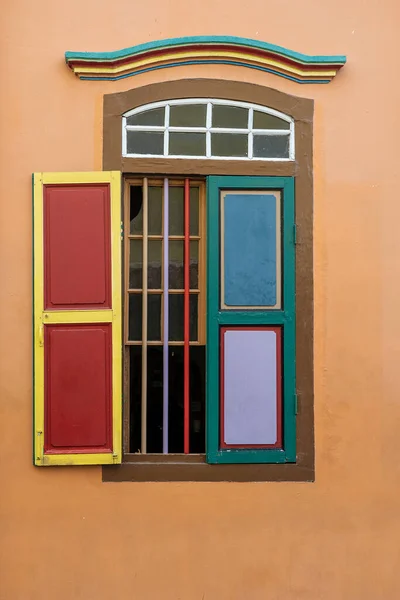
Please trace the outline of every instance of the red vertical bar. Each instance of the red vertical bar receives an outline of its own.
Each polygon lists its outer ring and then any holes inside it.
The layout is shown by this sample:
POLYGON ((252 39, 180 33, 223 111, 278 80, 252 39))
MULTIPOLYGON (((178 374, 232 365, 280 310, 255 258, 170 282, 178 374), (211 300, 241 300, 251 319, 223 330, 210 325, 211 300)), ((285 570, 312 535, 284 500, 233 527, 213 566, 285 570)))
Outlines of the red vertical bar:
POLYGON ((189 303, 190 293, 189 295, 190 285, 189 277, 190 271, 190 183, 189 179, 185 179, 184 194, 184 453, 189 454, 189 414, 190 410, 189 397, 189 383, 190 379, 189 368, 189 303))

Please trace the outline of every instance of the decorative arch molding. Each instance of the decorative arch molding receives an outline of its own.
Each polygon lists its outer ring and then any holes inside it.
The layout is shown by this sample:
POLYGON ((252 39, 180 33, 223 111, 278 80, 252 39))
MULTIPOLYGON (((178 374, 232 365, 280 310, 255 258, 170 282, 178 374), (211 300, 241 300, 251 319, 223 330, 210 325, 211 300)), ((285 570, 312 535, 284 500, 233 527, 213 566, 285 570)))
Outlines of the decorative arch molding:
POLYGON ((256 40, 231 36, 193 36, 154 41, 111 52, 65 52, 66 63, 81 80, 116 80, 154 70, 184 65, 207 64, 223 64, 255 69, 274 74, 299 83, 329 83, 346 61, 346 57, 341 55, 307 55, 290 50, 283 47, 256 40))

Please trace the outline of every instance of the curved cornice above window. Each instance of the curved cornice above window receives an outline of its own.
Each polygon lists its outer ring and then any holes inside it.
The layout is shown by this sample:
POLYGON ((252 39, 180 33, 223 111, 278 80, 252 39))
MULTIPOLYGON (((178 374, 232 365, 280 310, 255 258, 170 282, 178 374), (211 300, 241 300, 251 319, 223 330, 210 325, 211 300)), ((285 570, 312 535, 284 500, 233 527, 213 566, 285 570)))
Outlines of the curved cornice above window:
POLYGON ((329 83, 346 61, 346 56, 306 55, 264 42, 244 38, 228 36, 194 36, 155 41, 112 52, 65 52, 66 63, 81 80, 116 80, 158 69, 184 65, 207 64, 224 64, 251 68, 278 75, 299 83, 329 83))

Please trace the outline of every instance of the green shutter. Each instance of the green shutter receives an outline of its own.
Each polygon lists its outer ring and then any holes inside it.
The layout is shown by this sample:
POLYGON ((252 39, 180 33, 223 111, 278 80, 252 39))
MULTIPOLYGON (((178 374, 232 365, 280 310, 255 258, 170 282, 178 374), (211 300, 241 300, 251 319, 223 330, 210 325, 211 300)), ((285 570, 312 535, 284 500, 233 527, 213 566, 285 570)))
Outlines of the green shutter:
POLYGON ((206 393, 207 423, 206 454, 208 463, 283 463, 296 461, 296 441, 295 360, 295 252, 294 179, 283 177, 265 177, 230 176, 226 177, 209 177, 207 183, 207 388, 206 393), (279 328, 282 352, 282 385, 281 442, 280 447, 256 448, 221 447, 220 396, 220 344, 221 328, 229 326, 259 328, 279 328), (221 194, 223 190, 236 191, 279 191, 281 219, 280 223, 281 241, 281 302, 278 309, 261 308, 243 310, 237 307, 226 310, 221 307, 221 238, 220 234, 221 214, 221 194))

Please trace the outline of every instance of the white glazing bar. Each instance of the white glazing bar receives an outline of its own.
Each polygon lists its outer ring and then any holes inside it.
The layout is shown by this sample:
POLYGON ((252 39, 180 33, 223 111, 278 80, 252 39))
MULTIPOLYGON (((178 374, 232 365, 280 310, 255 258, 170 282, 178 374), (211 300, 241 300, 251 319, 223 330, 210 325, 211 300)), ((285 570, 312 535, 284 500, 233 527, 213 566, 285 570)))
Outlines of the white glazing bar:
POLYGON ((168 295, 169 281, 169 183, 167 177, 164 180, 164 190, 163 197, 164 201, 163 226, 163 318, 163 453, 167 455, 169 444, 168 434, 169 424, 168 414, 169 406, 169 356, 168 352, 169 332, 169 299, 168 295))
MULTIPOLYGON (((172 126, 167 128, 171 132, 191 133, 196 132, 203 133, 209 131, 217 133, 225 133, 242 134, 250 132, 250 128, 238 128, 216 127, 184 127, 172 126)), ((128 131, 155 132, 162 132, 167 129, 163 126, 137 125, 128 125, 124 128, 128 131)), ((288 135, 291 130, 289 129, 253 129, 253 132, 261 134, 288 135)))
MULTIPOLYGON (((175 131, 179 133, 206 133, 206 131, 210 131, 213 133, 235 133, 239 134, 244 133, 249 133, 250 129, 249 127, 237 128, 239 127, 209 127, 211 128, 203 127, 168 127, 168 131, 175 131)), ((157 131, 162 133, 166 128, 162 126, 154 125, 127 125, 125 129, 128 131, 157 131)), ((272 135, 289 135, 291 129, 253 129, 253 133, 261 133, 265 135, 271 134, 272 135)))
POLYGON ((127 138, 126 121, 126 117, 122 117, 122 155, 125 156, 127 152, 127 138))
MULTIPOLYGON (((212 158, 212 159, 221 160, 240 161, 247 160, 248 157, 238 156, 209 156, 201 155, 197 156, 195 155, 174 155, 176 154, 170 156, 170 158, 175 159, 186 159, 201 160, 212 158)), ((126 154, 125 156, 128 158, 144 158, 142 157, 151 158, 162 158, 165 154, 126 154)), ((295 158, 273 157, 257 157, 257 160, 262 161, 278 161, 276 162, 285 161, 289 161, 295 158)))
POLYGON ((169 150, 169 130, 170 110, 170 106, 168 103, 165 108, 165 119, 164 146, 164 156, 168 156, 169 150))
POLYGON ((157 102, 148 104, 131 110, 124 113, 123 117, 129 117, 133 115, 146 112, 156 108, 161 108, 167 105, 172 106, 204 104, 223 105, 227 106, 240 107, 248 109, 252 107, 254 110, 275 116, 290 123, 293 121, 292 117, 274 109, 264 106, 251 103, 213 98, 187 98, 185 99, 181 99, 157 102))
POLYGON ((167 128, 169 127, 170 117, 170 104, 166 104, 165 108, 164 123, 165 128, 167 128))
POLYGON ((212 123, 212 105, 209 101, 209 103, 207 103, 206 120, 206 126, 207 130, 206 137, 206 157, 211 157, 211 133, 210 131, 212 123))
POLYGON ((185 126, 186 127, 180 126, 170 126, 169 129, 170 132, 175 132, 186 133, 184 132, 191 133, 197 133, 195 132, 201 133, 205 133, 207 130, 207 128, 202 126, 191 126, 193 127, 185 126))
POLYGON ((290 129, 289 148, 289 156, 290 160, 294 160, 295 156, 295 123, 293 120, 290 125, 290 129))
POLYGON ((262 135, 281 136, 290 135, 290 129, 253 129, 253 133, 258 135, 262 135))
POLYGON ((148 222, 148 178, 143 178, 143 204, 142 208, 143 216, 143 246, 142 255, 143 255, 142 266, 142 353, 141 413, 141 450, 142 454, 147 454, 147 325, 148 287, 148 222))
POLYGON ((165 128, 164 126, 141 125, 126 125, 126 130, 131 131, 146 131, 153 132, 151 131, 158 132, 162 132, 166 129, 165 128))
POLYGON ((249 129, 248 138, 248 158, 251 159, 253 158, 253 136, 252 132, 253 124, 253 108, 249 108, 248 119, 248 131, 249 129))

